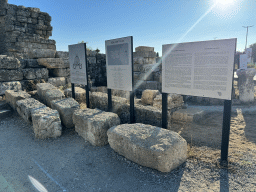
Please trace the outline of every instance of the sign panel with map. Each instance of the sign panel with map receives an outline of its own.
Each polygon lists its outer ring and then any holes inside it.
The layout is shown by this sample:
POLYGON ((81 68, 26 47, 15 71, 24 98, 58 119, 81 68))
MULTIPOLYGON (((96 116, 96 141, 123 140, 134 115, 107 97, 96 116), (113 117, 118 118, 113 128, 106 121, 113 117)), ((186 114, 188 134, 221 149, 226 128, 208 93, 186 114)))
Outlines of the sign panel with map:
POLYGON ((197 96, 231 100, 232 84, 233 75, 234 57, 236 46, 236 39, 225 39, 223 40, 206 41, 198 42, 193 42, 177 44, 171 44, 163 45, 162 78, 162 91, 166 93, 175 93, 185 95, 197 96))
POLYGON ((70 69, 71 83, 78 84, 87 85, 86 66, 86 44, 84 43, 79 43, 81 44, 70 45, 68 46, 69 50, 69 57, 70 69))
POLYGON ((110 89, 115 89, 127 91, 132 91, 132 36, 128 36, 130 37, 127 37, 115 39, 105 41, 106 57, 107 81, 107 87, 110 89))

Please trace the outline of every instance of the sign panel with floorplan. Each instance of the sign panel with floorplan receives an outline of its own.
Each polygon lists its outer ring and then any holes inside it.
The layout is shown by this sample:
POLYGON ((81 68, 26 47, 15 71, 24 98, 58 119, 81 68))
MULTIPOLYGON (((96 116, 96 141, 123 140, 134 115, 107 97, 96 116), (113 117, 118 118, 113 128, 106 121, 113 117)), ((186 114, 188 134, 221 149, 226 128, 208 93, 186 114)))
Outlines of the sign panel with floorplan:
POLYGON ((236 43, 237 39, 232 39, 216 40, 210 41, 194 42, 175 44, 167 44, 162 47, 163 54, 162 69, 162 92, 169 93, 175 93, 185 95, 197 96, 231 100, 232 85, 234 61, 234 57, 236 48, 236 43))
POLYGON ((121 38, 109 40, 105 40, 106 59, 107 81, 107 88, 110 89, 115 89, 127 91, 132 91, 132 36, 121 38))
POLYGON ((84 43, 79 43, 81 44, 70 45, 68 46, 69 50, 69 57, 70 69, 71 83, 78 84, 87 85, 86 66, 87 68, 86 61, 86 44, 84 43))

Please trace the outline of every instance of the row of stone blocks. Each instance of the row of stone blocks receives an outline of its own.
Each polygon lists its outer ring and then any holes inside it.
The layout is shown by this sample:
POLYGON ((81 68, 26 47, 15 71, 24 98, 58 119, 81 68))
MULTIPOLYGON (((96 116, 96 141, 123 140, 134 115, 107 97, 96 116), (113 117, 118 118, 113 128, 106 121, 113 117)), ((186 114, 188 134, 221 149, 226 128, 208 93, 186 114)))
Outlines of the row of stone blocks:
MULTIPOLYGON (((80 135, 92 144, 96 146, 102 146, 108 143, 115 151, 129 159, 141 165, 153 168, 163 172, 169 172, 184 162, 186 159, 187 148, 186 141, 176 133, 149 125, 140 124, 140 123, 129 125, 128 124, 120 125, 120 120, 117 114, 106 112, 96 109, 86 109, 82 110, 75 107, 74 111, 70 113, 62 114, 61 111, 68 111, 72 107, 61 109, 61 105, 65 105, 71 101, 71 98, 58 100, 54 100, 50 103, 58 110, 53 110, 36 100, 31 98, 27 93, 21 92, 7 91, 6 97, 8 102, 12 107, 16 106, 19 114, 28 122, 33 121, 33 127, 36 137, 45 138, 51 136, 56 137, 61 135, 61 118, 63 125, 63 118, 65 119, 69 116, 73 116, 73 121, 75 125, 75 129, 78 133, 80 135)), ((39 85, 39 95, 46 95, 47 91, 47 84, 39 85)), ((48 85, 48 92, 52 87, 48 85)))

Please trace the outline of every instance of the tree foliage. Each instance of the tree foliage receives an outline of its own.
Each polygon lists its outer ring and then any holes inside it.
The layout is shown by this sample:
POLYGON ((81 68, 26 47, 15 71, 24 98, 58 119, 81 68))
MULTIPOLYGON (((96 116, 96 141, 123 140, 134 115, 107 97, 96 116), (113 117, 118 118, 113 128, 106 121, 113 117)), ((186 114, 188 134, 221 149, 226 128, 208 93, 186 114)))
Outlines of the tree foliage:
POLYGON ((256 43, 255 43, 251 45, 250 44, 250 48, 252 48, 252 54, 253 62, 256 62, 256 43))

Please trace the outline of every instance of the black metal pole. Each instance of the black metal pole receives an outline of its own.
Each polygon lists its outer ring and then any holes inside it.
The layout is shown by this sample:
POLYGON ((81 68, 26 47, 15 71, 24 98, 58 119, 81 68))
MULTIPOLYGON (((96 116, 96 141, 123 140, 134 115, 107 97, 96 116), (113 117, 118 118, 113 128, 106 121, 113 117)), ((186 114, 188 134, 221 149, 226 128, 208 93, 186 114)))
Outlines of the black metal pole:
POLYGON ((87 82, 86 89, 86 102, 87 108, 90 108, 89 99, 89 86, 88 73, 88 69, 87 56, 86 47, 86 43, 84 43, 85 53, 85 58, 86 72, 86 78, 87 82))
POLYGON ((222 135, 221 152, 221 165, 227 165, 228 163, 228 152, 229 142, 230 128, 231 110, 231 105, 232 101, 230 100, 225 100, 224 103, 223 121, 222 130, 222 135))
POLYGON ((87 108, 90 108, 89 97, 89 86, 87 83, 86 90, 86 102, 87 108))
POLYGON ((168 129, 167 128, 167 124, 168 126, 167 119, 167 113, 168 105, 167 101, 168 93, 162 93, 162 128, 168 129))
POLYGON ((107 89, 108 91, 108 112, 112 112, 112 100, 111 89, 107 89))
POLYGON ((134 116, 135 118, 134 113, 134 91, 131 91, 130 94, 130 121, 131 125, 133 123, 135 123, 135 120, 134 116))
POLYGON ((135 123, 135 119, 134 104, 134 92, 135 94, 134 85, 134 81, 133 66, 133 36, 131 36, 131 58, 132 72, 131 70, 132 74, 132 91, 130 93, 130 121, 131 125, 133 123, 135 123))
POLYGON ((72 87, 72 98, 75 99, 75 88, 74 83, 71 83, 72 87))

